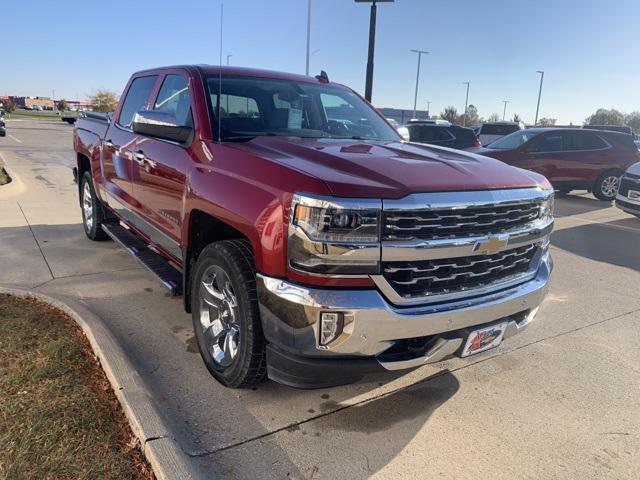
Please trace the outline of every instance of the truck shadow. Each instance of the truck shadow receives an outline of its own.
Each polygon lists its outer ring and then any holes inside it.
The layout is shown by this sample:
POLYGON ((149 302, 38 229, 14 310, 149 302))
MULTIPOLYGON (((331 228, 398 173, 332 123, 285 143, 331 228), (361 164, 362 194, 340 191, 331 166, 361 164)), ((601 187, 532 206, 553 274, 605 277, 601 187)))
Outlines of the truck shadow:
POLYGON ((566 195, 556 195, 555 208, 555 216, 566 216, 579 215, 598 210, 606 209, 611 207, 613 203, 598 200, 590 195, 583 194, 581 195, 570 194, 566 195))
POLYGON ((638 244, 640 240, 640 221, 634 218, 614 221, 610 223, 598 224, 586 224, 554 231, 551 238, 552 245, 580 256, 594 260, 635 270, 640 272, 640 256, 638 252, 638 244), (611 226, 616 226, 624 228, 611 228, 611 226))
MULTIPOLYGON (((191 316, 184 312, 181 298, 168 297, 161 286, 139 267, 137 262, 111 242, 92 242, 85 238, 81 224, 34 225, 0 228, 0 243, 10 238, 11 271, 18 270, 37 259, 39 268, 46 269, 44 258, 58 278, 41 283, 34 280, 23 286, 41 284, 39 291, 80 301, 100 317, 122 346, 143 378, 162 415, 184 451, 203 469, 223 473, 225 478, 257 478, 287 478, 340 478, 342 467, 357 462, 359 471, 351 478, 365 478, 382 468, 403 450, 426 425, 431 415, 457 392, 459 384, 454 375, 447 371, 436 373, 435 367, 426 367, 409 377, 396 373, 370 375, 357 384, 319 390, 296 390, 269 381, 252 390, 232 390, 223 387, 210 377, 200 357, 189 342, 193 330, 191 316), (328 463, 317 457, 319 447, 332 460, 328 463), (314 458, 306 457, 307 452, 313 452, 314 458)), ((6 271, 2 281, 11 284, 12 274, 6 271)))

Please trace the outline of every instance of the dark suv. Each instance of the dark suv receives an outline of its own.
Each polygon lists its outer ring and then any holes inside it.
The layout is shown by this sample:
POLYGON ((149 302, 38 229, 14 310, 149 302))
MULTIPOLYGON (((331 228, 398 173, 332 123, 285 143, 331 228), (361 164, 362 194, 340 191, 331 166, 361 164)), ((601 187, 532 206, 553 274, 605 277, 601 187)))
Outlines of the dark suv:
POLYGON ((473 129, 464 127, 457 126, 445 121, 411 121, 405 126, 409 130, 410 142, 430 144, 457 149, 463 149, 481 146, 479 141, 473 129))
POLYGON ((531 128, 513 133, 493 142, 486 147, 470 150, 478 154, 492 157, 511 165, 543 174, 560 193, 567 193, 574 189, 585 189, 591 191, 597 199, 609 201, 614 199, 620 182, 620 178, 628 167, 639 160, 640 154, 634 143, 631 135, 609 131, 562 128, 531 128))

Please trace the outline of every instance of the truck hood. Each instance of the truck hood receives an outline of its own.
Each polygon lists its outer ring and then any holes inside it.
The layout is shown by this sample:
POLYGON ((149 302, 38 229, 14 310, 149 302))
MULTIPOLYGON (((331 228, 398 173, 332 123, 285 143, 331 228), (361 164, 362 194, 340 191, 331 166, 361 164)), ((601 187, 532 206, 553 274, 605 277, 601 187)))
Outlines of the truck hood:
POLYGON ((333 195, 343 197, 401 198, 411 193, 422 192, 478 190, 537 187, 550 188, 544 176, 507 165, 497 160, 474 154, 446 148, 399 142, 380 142, 334 139, 303 139, 295 137, 257 137, 247 143, 227 144, 228 146, 313 176, 325 182, 333 195))

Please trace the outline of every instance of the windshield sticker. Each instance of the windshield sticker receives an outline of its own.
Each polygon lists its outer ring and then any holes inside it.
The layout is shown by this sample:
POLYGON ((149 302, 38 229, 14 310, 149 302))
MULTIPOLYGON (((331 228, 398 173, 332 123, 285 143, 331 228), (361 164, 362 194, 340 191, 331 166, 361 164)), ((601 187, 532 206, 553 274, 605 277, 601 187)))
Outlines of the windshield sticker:
POLYGON ((288 129, 302 129, 302 110, 298 109, 290 108, 288 116, 288 129))

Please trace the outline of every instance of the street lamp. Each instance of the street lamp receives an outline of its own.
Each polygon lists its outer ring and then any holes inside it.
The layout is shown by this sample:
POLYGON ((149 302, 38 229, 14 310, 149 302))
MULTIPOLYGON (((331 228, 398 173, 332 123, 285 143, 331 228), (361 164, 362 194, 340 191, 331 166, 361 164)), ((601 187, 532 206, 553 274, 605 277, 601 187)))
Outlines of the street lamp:
POLYGON ((410 51, 418 54, 417 72, 415 88, 414 101, 413 118, 416 118, 417 106, 417 101, 419 81, 420 70, 421 58, 422 54, 428 54, 431 52, 420 50, 413 49, 410 51))
POLYGON ((233 55, 232 54, 228 54, 226 57, 226 65, 229 66, 230 64, 230 59, 233 55))
POLYGON ((537 71, 537 73, 541 74, 540 82, 538 99, 537 104, 534 126, 536 126, 538 121, 538 117, 542 88, 544 76, 544 71, 537 71))
POLYGON ((308 0, 307 11, 307 27, 306 50, 306 62, 305 75, 309 76, 310 54, 310 46, 311 24, 311 0, 308 0))
POLYGON ((507 100, 503 100, 504 106, 503 115, 502 120, 504 121, 505 120, 507 104, 511 102, 507 100))
POLYGON ((365 99, 371 103, 372 93, 373 76, 374 64, 375 34, 376 26, 377 3, 387 2, 391 3, 395 0, 355 0, 356 3, 371 3, 370 18, 369 40, 367 68, 366 72, 365 99))
POLYGON ((463 126, 466 126, 467 117, 468 113, 467 111, 468 107, 468 100, 469 94, 470 82, 462 82, 464 83, 462 84, 467 86, 466 91, 466 96, 464 113, 463 120, 463 126))

